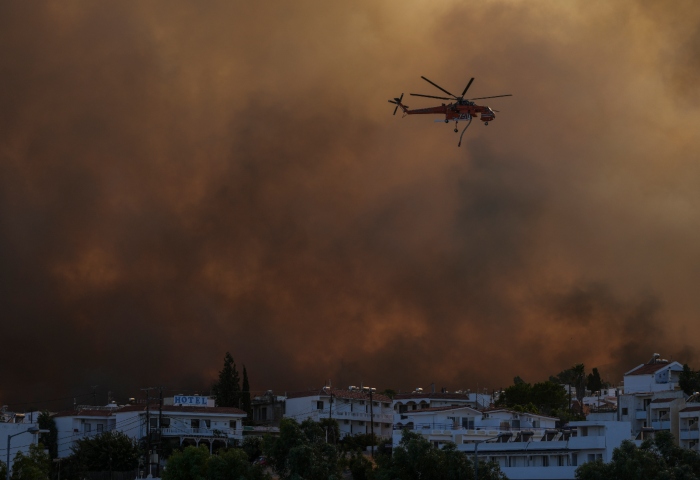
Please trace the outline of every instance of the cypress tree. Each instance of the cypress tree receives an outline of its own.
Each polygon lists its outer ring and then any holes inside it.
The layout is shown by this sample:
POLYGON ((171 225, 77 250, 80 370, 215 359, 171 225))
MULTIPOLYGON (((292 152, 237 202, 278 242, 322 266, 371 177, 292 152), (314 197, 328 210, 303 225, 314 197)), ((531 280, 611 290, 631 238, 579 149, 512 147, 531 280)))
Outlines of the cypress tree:
POLYGON ((245 365, 243 365, 243 379, 241 397, 241 408, 247 413, 249 418, 251 415, 251 399, 249 383, 247 372, 245 365))
POLYGON ((234 360, 228 351, 225 356, 223 369, 219 372, 219 381, 213 385, 212 390, 216 398, 216 405, 222 407, 239 407, 241 398, 240 378, 234 360))

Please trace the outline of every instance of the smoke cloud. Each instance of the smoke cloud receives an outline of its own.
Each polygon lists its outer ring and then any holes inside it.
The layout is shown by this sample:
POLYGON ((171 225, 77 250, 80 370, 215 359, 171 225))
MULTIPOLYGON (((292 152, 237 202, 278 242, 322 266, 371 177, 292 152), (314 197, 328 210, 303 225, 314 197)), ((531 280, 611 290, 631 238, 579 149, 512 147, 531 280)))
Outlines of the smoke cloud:
POLYGON ((0 300, 4 320, 0 400, 18 409, 90 400, 94 384, 102 402, 108 390, 118 399, 139 395, 139 388, 163 384, 172 393, 208 390, 228 350, 248 370, 253 389, 295 390, 324 384, 390 387, 496 388, 509 385, 515 375, 536 382, 580 362, 614 382, 653 353, 698 366, 698 354, 689 339, 699 333, 696 286, 700 280, 700 164, 697 160, 700 98, 697 94, 700 8, 694 1, 629 3, 495 0, 481 1, 294 2, 174 1, 99 3, 69 2, 6 3, 0 6, 0 300), (413 109, 440 102, 407 94, 441 95, 419 76, 424 75, 454 93, 476 78, 468 94, 474 97, 512 93, 514 97, 484 101, 500 113, 488 127, 474 121, 460 149, 452 128, 427 116, 395 117, 387 100, 401 94, 413 109))

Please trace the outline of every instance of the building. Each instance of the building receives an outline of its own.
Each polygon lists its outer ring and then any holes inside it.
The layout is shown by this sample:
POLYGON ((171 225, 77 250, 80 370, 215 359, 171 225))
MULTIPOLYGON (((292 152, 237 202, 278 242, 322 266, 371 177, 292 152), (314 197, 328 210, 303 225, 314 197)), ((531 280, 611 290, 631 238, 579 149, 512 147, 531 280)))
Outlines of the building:
POLYGON ((281 419, 284 417, 286 396, 275 395, 272 390, 268 390, 262 395, 254 397, 251 402, 252 416, 252 420, 255 425, 273 427, 279 427, 281 419))
POLYGON ((652 429, 671 431, 678 439, 679 433, 678 413, 685 405, 685 397, 678 384, 680 373, 683 367, 680 363, 661 359, 659 354, 654 354, 648 363, 639 365, 624 374, 624 394, 618 398, 618 420, 630 422, 632 429, 633 438, 640 440, 644 432, 648 432, 652 429))
POLYGON ((550 417, 528 413, 522 413, 504 409, 481 411, 465 406, 440 406, 420 409, 403 413, 395 420, 392 444, 397 447, 401 439, 403 430, 407 429, 420 433, 436 446, 451 442, 458 445, 476 441, 506 433, 517 439, 527 437, 540 438, 549 430, 553 430, 558 419, 550 417))
POLYGON ((492 402, 491 396, 486 394, 456 392, 452 393, 448 392, 424 392, 420 389, 410 393, 400 393, 395 395, 393 399, 393 406, 395 415, 426 408, 448 406, 467 406, 479 410, 489 408, 492 402))
POLYGON ((210 406, 214 402, 205 402, 193 406, 195 399, 204 397, 183 397, 168 400, 161 408, 156 404, 97 407, 91 406, 59 413, 54 416, 58 432, 59 458, 70 455, 72 447, 81 439, 93 437, 107 431, 119 431, 136 440, 145 439, 155 445, 161 442, 168 442, 180 445, 205 445, 212 451, 220 446, 224 446, 243 440, 243 420, 246 416, 245 411, 235 408, 210 406))
POLYGON ((376 437, 391 438, 392 433, 393 417, 392 400, 385 395, 372 392, 371 401, 369 390, 350 387, 346 390, 325 387, 324 389, 292 393, 287 396, 284 417, 293 418, 300 422, 306 419, 310 419, 317 422, 325 418, 331 418, 338 421, 341 437, 359 434, 369 434, 373 430, 376 437))
POLYGON ((28 429, 34 429, 38 428, 37 419, 37 412, 30 414, 26 414, 9 412, 7 406, 3 406, 0 410, 0 461, 5 462, 7 458, 8 438, 11 434, 10 445, 10 467, 11 469, 15 456, 20 452, 24 455, 29 454, 29 446, 38 444, 41 434, 36 434, 28 433, 28 429))
POLYGON ((576 469, 584 463, 599 460, 611 462, 613 450, 630 437, 630 427, 628 422, 595 422, 583 421, 570 423, 567 428, 559 430, 545 429, 541 435, 509 435, 505 432, 490 441, 482 440, 469 442, 458 445, 458 449, 472 455, 478 454, 479 459, 498 463, 502 472, 511 480, 557 480, 574 479, 576 469))
POLYGON ((659 354, 654 354, 648 363, 639 365, 624 374, 624 394, 627 395, 641 393, 648 393, 678 390, 678 385, 680 372, 683 370, 683 366, 677 361, 671 362, 665 359, 661 359, 659 354))

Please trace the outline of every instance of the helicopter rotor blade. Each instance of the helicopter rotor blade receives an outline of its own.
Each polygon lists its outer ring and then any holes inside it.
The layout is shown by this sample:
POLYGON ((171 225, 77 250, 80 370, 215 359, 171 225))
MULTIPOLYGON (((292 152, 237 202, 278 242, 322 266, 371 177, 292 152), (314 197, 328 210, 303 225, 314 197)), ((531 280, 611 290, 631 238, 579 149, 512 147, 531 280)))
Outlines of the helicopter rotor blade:
POLYGON ((469 88, 474 80, 474 78, 473 76, 470 80, 462 93, 461 97, 463 98, 469 88))
POLYGON ((429 95, 417 94, 410 93, 410 95, 415 96, 431 98, 447 100, 454 100, 453 98, 443 97, 433 96, 429 95))
POLYGON ((393 115, 395 115, 397 111, 399 105, 397 104, 393 113, 393 115))
POLYGON ((484 97, 480 97, 468 99, 469 100, 478 100, 483 99, 496 98, 514 96, 511 94, 503 94, 505 95, 488 96, 484 97))
POLYGON ((420 77, 440 90, 449 95, 455 99, 459 98, 458 97, 444 89, 430 80, 423 76, 420 77))

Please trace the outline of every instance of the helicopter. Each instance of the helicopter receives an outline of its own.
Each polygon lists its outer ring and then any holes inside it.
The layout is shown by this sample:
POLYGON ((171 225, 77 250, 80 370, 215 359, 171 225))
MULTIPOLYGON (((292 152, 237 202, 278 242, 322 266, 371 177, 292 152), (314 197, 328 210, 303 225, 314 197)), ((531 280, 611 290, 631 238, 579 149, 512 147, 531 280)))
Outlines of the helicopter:
POLYGON ((487 106, 477 105, 473 100, 479 100, 512 96, 512 94, 507 94, 466 99, 464 97, 475 78, 471 78, 460 96, 456 96, 422 75, 421 78, 451 97, 451 98, 438 96, 410 93, 411 96, 448 100, 452 102, 448 104, 444 103, 440 106, 418 109, 409 110, 410 107, 402 103, 404 93, 388 102, 396 105, 393 114, 395 115, 399 107, 403 110, 403 116, 418 114, 445 114, 444 122, 448 124, 451 120, 455 122, 455 133, 459 131, 457 127, 459 121, 464 120, 468 122, 462 131, 458 145, 460 147, 464 133, 471 123, 473 117, 480 115, 480 119, 486 125, 495 119, 495 112, 499 112, 487 106))

